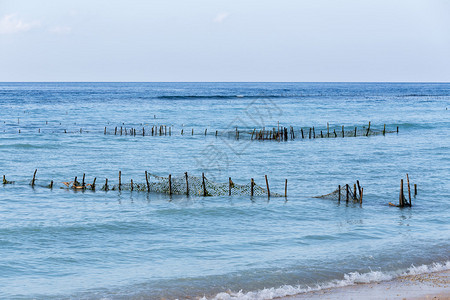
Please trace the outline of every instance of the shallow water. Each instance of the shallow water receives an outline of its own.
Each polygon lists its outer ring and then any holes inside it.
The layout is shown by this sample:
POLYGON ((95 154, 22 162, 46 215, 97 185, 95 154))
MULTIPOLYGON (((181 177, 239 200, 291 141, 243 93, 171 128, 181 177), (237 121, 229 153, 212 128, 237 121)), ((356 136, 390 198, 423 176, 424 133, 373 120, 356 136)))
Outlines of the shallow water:
POLYGON ((0 170, 14 185, 0 185, 0 298, 158 298, 215 297, 268 298, 333 284, 350 284, 359 280, 382 280, 405 271, 412 266, 440 264, 445 268, 449 266, 450 130, 450 84, 320 83, 0 83, 0 170), (268 175, 271 191, 284 194, 284 180, 288 179, 288 198, 237 196, 204 197, 123 191, 74 191, 60 188, 61 184, 85 173, 87 181, 103 185, 105 178, 116 184, 119 169, 124 181, 145 182, 144 170, 161 176, 205 173, 207 179, 225 183, 230 176, 237 184, 248 184, 253 177, 258 185, 265 186, 264 175, 268 175), (383 136, 318 139, 297 139, 286 142, 238 140, 224 136, 215 137, 213 133, 264 127, 291 126, 295 128, 315 126, 316 132, 325 131, 327 122, 335 129, 367 126, 370 120, 373 129, 400 130, 383 136), (358 179, 364 188, 363 205, 311 197, 332 192, 340 184, 353 184, 358 179), (111 132, 116 126, 152 129, 152 125, 173 126, 172 136, 117 136, 103 134, 104 126, 111 132), (398 203, 400 180, 407 172, 418 187, 418 195, 412 199, 413 207, 401 209, 387 206, 388 202, 398 203), (37 185, 31 189, 29 183, 37 167, 37 185), (44 188, 52 179, 56 182, 53 190, 44 188), (278 287, 277 294, 266 292, 278 287))

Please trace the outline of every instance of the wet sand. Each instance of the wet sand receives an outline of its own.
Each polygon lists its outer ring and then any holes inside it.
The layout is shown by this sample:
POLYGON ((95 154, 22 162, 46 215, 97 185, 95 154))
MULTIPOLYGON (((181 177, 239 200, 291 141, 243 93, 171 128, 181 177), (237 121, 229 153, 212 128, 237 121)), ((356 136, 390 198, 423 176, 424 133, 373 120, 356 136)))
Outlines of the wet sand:
POLYGON ((428 299, 441 300, 443 299, 450 300, 450 270, 445 271, 415 275, 402 276, 390 281, 374 283, 353 285, 339 288, 333 288, 282 298, 286 300, 315 299, 405 299, 428 299))

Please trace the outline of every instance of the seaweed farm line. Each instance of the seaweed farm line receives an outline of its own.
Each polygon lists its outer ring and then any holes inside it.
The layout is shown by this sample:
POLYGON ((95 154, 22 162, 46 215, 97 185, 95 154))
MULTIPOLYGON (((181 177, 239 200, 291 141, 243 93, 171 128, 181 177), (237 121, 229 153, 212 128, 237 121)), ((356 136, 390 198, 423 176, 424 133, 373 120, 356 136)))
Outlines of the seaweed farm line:
MULTIPOLYGON (((163 193, 171 195, 194 195, 207 197, 208 196, 229 196, 244 195, 253 196, 280 197, 287 197, 287 179, 285 180, 284 195, 276 193, 270 191, 268 178, 265 174, 265 189, 255 183, 253 177, 248 184, 238 184, 232 181, 231 176, 227 183, 218 183, 207 179, 204 173, 199 177, 188 175, 187 171, 183 176, 174 177, 170 173, 168 177, 158 176, 145 171, 145 181, 141 183, 136 182, 132 179, 128 182, 122 181, 122 172, 119 170, 118 179, 118 184, 112 184, 106 177, 104 184, 98 188, 97 176, 93 179, 92 183, 88 183, 84 173, 80 182, 76 175, 72 181, 65 181, 58 184, 52 180, 41 184, 42 180, 38 180, 36 176, 38 170, 36 169, 30 182, 22 182, 22 184, 28 184, 32 187, 39 186, 51 189, 59 187, 77 190, 89 190, 93 191, 98 190, 104 191, 113 190, 119 191, 123 190, 159 193, 163 193)), ((8 184, 15 184, 20 182, 9 180, 3 174, 3 185, 8 184)))
MULTIPOLYGON (((194 128, 182 128, 176 131, 173 126, 159 125, 150 126, 146 125, 137 128, 133 127, 117 126, 113 128, 104 127, 103 132, 104 135, 126 136, 170 136, 175 135, 186 136, 203 135, 220 136, 237 139, 266 140, 283 141, 299 139, 307 139, 349 137, 384 135, 391 133, 399 133, 398 125, 395 130, 387 130, 385 123, 382 129, 374 129, 369 121, 368 127, 362 125, 359 129, 357 126, 335 126, 330 128, 329 124, 324 128, 308 127, 294 128, 293 126, 285 127, 281 126, 258 129, 240 129, 237 127, 233 130, 210 130, 206 129, 199 131, 195 131, 194 128)), ((96 131, 81 128, 76 130, 70 130, 65 129, 57 130, 52 129, 49 133, 53 134, 64 133, 81 133, 100 133, 100 130, 96 131)), ((32 132, 36 133, 36 128, 33 129, 27 128, 27 130, 17 128, 16 133, 28 133, 32 132)), ((44 129, 38 128, 37 133, 44 133, 44 129)), ((5 128, 2 132, 6 132, 5 128)))

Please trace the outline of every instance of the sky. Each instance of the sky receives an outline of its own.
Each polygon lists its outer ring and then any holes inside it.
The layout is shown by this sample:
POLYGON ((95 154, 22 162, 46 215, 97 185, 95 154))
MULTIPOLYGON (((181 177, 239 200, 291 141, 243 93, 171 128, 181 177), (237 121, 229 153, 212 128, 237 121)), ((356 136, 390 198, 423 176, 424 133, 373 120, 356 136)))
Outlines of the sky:
POLYGON ((223 81, 350 82, 450 82, 450 0, 379 0, 375 1, 297 0, 153 0, 141 1, 63 0, 0 0, 0 81, 146 81, 223 81))

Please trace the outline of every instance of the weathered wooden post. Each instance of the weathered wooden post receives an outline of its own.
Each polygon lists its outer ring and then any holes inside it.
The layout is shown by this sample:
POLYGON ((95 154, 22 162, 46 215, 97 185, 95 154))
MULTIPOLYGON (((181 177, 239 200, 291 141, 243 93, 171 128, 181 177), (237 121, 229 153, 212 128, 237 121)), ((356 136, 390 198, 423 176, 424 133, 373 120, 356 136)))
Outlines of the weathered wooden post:
POLYGON ((327 137, 329 137, 329 124, 327 121, 327 137))
POLYGON ((142 131, 142 136, 145 136, 145 128, 143 126, 142 131))
POLYGON ((315 130, 314 125, 312 129, 313 133, 313 137, 315 140, 315 130))
POLYGON ((207 134, 207 129, 205 129, 205 137, 207 134))
POLYGON ((188 174, 189 173, 185 172, 186 187, 186 195, 189 196, 189 187, 188 178, 188 174))
POLYGON ((268 197, 270 198, 270 190, 269 186, 268 179, 267 175, 265 175, 265 178, 267 190, 268 197))
POLYGON ((344 138, 345 135, 344 130, 344 124, 342 127, 342 137, 344 138))
POLYGON ((357 195, 356 184, 354 184, 354 192, 353 199, 356 200, 357 200, 357 195))
POLYGON ((286 178, 285 180, 285 197, 287 197, 287 184, 288 180, 286 178))
POLYGON ((304 137, 303 129, 301 127, 301 132, 302 140, 304 137))
POLYGON ((84 189, 85 185, 85 173, 83 173, 82 182, 82 186, 84 189))
POLYGON ((404 200, 403 185, 403 179, 401 179, 400 191, 399 198, 399 207, 403 207, 404 205, 404 200))
POLYGON ((229 178, 229 196, 231 196, 232 185, 232 181, 230 176, 229 178))
POLYGON ((354 132, 356 138, 357 135, 357 128, 356 126, 354 132))
POLYGON ((53 189, 53 183, 54 183, 52 179, 51 182, 49 186, 50 189, 53 189))
POLYGON ((35 184, 35 179, 37 171, 37 169, 35 169, 33 176, 33 177, 31 185, 33 188, 35 184))
POLYGON ((123 129, 121 125, 120 131, 120 135, 122 135, 122 134, 123 129))
POLYGON ((104 135, 106 135, 106 126, 104 129, 104 135))
POLYGON ((363 194, 363 188, 361 188, 360 197, 359 201, 360 203, 361 204, 362 204, 363 194))
POLYGON ((399 127, 397 125, 397 133, 399 133, 399 127))
POLYGON ((369 120, 369 123, 366 135, 367 137, 369 135, 371 122, 369 120))
POLYGON ((119 171, 119 183, 118 188, 120 192, 121 190, 121 171, 119 171))
POLYGON ((105 190, 106 192, 109 188, 108 187, 108 180, 109 179, 105 178, 105 190))
POLYGON ((407 180, 408 190, 409 200, 409 204, 411 207, 411 195, 410 184, 409 177, 408 173, 406 174, 407 180))
POLYGON ((203 192, 203 196, 207 196, 206 187, 205 180, 205 176, 203 172, 202 175, 202 180, 203 192))
POLYGON ((94 190, 95 190, 96 184, 96 177, 95 177, 91 186, 91 189, 94 190))
POLYGON ((417 194, 417 184, 414 184, 414 196, 418 195, 417 194))
POLYGON ((323 137, 323 133, 321 129, 320 134, 322 139, 323 137))
POLYGON ((338 185, 338 202, 340 202, 341 198, 341 187, 342 186, 338 185))
POLYGON ((150 187, 148 178, 148 174, 146 170, 145 172, 145 176, 147 187, 147 191, 150 192, 150 187))
POLYGON ((386 129, 386 124, 384 124, 383 131, 383 135, 385 135, 386 129))
POLYGON ((76 188, 78 186, 77 177, 78 176, 75 176, 72 188, 76 188))
POLYGON ((115 133, 113 134, 117 135, 117 127, 115 127, 115 133))
POLYGON ((131 184, 130 190, 133 191, 133 180, 131 179, 130 185, 131 184))
POLYGON ((171 179, 171 175, 170 173, 168 177, 169 189, 169 195, 172 195, 172 186, 171 179))
POLYGON ((254 194, 254 180, 255 179, 251 178, 251 195, 253 198, 254 194))
POLYGON ((7 182, 5 175, 3 175, 3 184, 6 184, 7 182))
POLYGON ((192 135, 194 135, 194 129, 192 127, 192 135))
POLYGON ((361 196, 362 190, 362 189, 360 185, 359 180, 357 180, 357 184, 359 193, 361 196))
POLYGON ((346 202, 350 201, 349 200, 349 186, 350 185, 346 184, 346 202))

